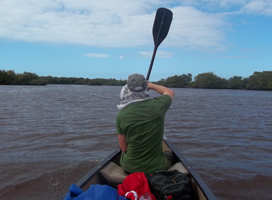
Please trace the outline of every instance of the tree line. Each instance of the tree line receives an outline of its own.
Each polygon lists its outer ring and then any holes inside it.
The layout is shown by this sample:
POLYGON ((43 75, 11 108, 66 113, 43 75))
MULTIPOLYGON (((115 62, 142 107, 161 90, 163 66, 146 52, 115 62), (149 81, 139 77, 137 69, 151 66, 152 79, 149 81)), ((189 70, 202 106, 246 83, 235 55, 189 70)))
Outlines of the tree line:
POLYGON ((126 84, 126 80, 107 79, 99 78, 92 79, 86 78, 64 77, 41 76, 39 76, 35 73, 25 72, 21 74, 17 74, 12 70, 4 71, 6 70, 0 70, 0 85, 37 85, 58 84, 65 84, 86 85, 102 85, 117 86, 121 86, 126 84))
MULTIPOLYGON (((272 71, 264 71, 262 72, 255 72, 250 76, 246 78, 239 76, 234 76, 228 79, 222 78, 218 76, 211 72, 203 73, 196 75, 193 82, 192 74, 175 75, 155 82, 154 83, 173 88, 196 88, 219 89, 237 89, 260 90, 272 90, 272 71)), ((17 74, 12 70, 4 71, 6 70, 0 70, 0 85, 36 85, 59 84, 66 84, 89 85, 99 85, 118 86, 122 86, 126 84, 126 80, 107 79, 99 78, 91 79, 87 78, 63 77, 39 76, 35 73, 25 72, 21 74, 17 74)))
POLYGON ((193 82, 191 73, 178 76, 177 75, 155 82, 156 83, 167 87, 190 88, 196 88, 219 89, 236 89, 259 90, 272 90, 272 71, 264 71, 262 72, 255 72, 250 76, 248 78, 244 78, 240 76, 234 76, 228 79, 222 78, 218 76, 211 72, 198 74, 195 78, 193 82))

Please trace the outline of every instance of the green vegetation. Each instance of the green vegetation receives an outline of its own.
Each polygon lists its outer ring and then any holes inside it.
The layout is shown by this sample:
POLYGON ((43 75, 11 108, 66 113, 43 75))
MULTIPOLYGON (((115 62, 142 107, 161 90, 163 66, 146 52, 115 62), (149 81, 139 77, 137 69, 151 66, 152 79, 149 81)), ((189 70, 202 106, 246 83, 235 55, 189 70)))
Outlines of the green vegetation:
POLYGON ((153 83, 155 83, 161 85, 163 85, 167 87, 178 88, 182 88, 189 87, 192 81, 192 74, 188 73, 190 74, 185 75, 185 74, 179 76, 175 75, 176 76, 169 77, 166 79, 162 79, 159 81, 153 83))
POLYGON ((240 76, 234 76, 228 79, 221 78, 211 72, 205 73, 200 74, 195 77, 193 82, 192 79, 192 75, 190 74, 185 75, 168 77, 167 79, 162 79, 155 83, 163 85, 169 87, 181 87, 196 88, 219 89, 237 89, 260 90, 272 90, 272 71, 264 71, 262 72, 254 72, 254 74, 247 78, 243 78, 240 76))
MULTIPOLYGON (((221 89, 237 89, 260 90, 272 90, 272 71, 265 71, 261 72, 256 72, 252 75, 247 78, 244 78, 240 76, 234 76, 228 79, 222 78, 218 76, 211 72, 205 73, 200 74, 195 77, 193 82, 192 74, 177 75, 160 80, 154 83, 174 88, 198 88, 221 89)), ((0 70, 0 85, 35 85, 58 84, 66 84, 89 85, 99 85, 118 86, 122 86, 126 84, 126 80, 106 79, 99 78, 93 79, 69 77, 71 78, 63 77, 41 76, 40 78, 36 73, 25 72, 22 74, 17 74, 11 70, 6 71, 4 70, 0 70)))
POLYGON ((42 76, 40 77, 34 73, 25 72, 22 74, 16 74, 14 71, 10 70, 8 71, 0 70, 0 85, 36 85, 57 84, 66 84, 87 85, 107 85, 111 86, 115 85, 116 86, 120 85, 121 86, 126 84, 126 80, 106 79, 99 78, 93 79, 89 79, 70 77, 71 78, 63 77, 42 76))

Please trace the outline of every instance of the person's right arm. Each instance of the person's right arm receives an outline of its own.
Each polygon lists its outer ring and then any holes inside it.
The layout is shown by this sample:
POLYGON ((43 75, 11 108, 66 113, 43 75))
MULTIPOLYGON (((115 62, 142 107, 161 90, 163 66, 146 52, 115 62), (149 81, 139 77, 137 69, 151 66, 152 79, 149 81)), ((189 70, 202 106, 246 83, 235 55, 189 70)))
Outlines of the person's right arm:
POLYGON ((119 134, 118 137, 119 141, 119 145, 123 153, 125 153, 127 150, 127 144, 126 139, 124 134, 119 134))
POLYGON ((153 90, 157 92, 162 95, 169 95, 173 101, 174 95, 174 91, 164 86, 159 85, 148 82, 148 88, 153 90))

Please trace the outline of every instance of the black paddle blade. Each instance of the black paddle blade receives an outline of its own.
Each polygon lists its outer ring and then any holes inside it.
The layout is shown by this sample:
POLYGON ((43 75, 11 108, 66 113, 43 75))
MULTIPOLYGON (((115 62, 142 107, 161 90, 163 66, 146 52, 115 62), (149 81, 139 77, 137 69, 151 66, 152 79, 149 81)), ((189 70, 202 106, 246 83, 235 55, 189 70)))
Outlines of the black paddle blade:
POLYGON ((165 8, 159 8, 156 13, 156 14, 153 27, 153 37, 155 46, 158 47, 161 43, 166 37, 169 31, 173 16, 173 13, 169 10, 165 8))
POLYGON ((153 26, 153 31, 154 49, 150 65, 146 78, 146 80, 149 80, 153 64, 156 54, 157 49, 158 47, 166 37, 169 31, 173 16, 173 13, 169 10, 165 8, 159 8, 156 13, 156 14, 153 26))

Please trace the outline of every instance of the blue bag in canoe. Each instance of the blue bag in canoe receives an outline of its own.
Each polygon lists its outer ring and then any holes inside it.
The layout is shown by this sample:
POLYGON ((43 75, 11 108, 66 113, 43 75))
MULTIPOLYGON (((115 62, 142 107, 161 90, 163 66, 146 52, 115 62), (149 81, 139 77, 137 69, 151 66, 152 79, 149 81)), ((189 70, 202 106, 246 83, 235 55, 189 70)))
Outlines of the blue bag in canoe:
POLYGON ((65 200, 109 200, 128 200, 127 198, 119 195, 117 190, 107 185, 101 185, 97 184, 95 185, 91 185, 89 189, 85 191, 85 192, 74 184, 72 184, 66 197, 65 196, 65 200))

